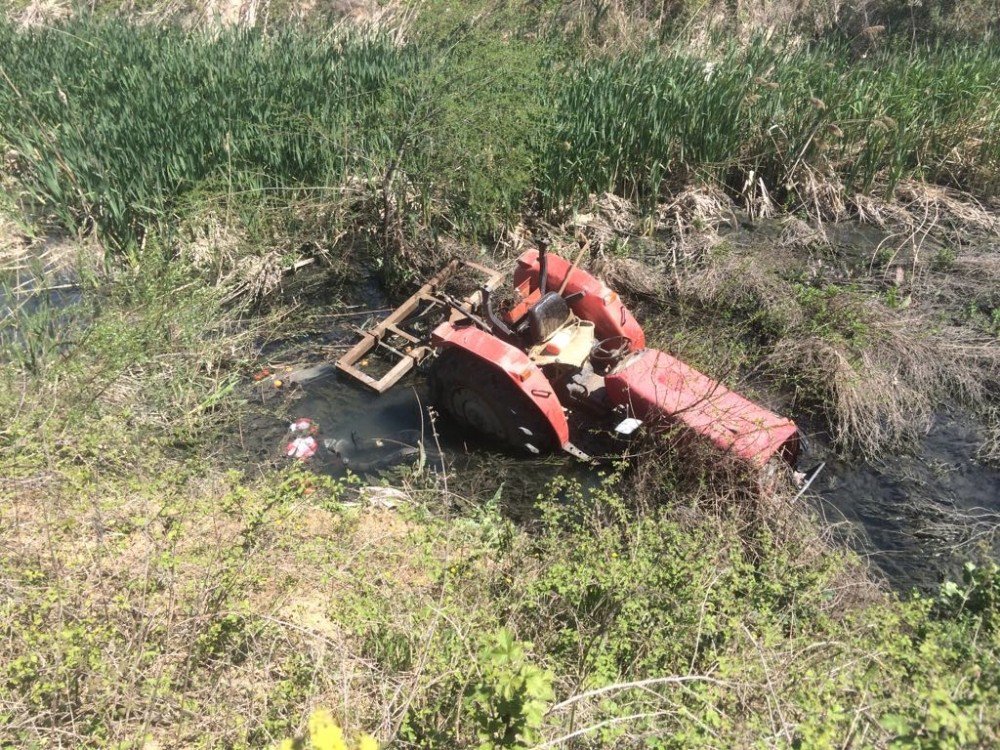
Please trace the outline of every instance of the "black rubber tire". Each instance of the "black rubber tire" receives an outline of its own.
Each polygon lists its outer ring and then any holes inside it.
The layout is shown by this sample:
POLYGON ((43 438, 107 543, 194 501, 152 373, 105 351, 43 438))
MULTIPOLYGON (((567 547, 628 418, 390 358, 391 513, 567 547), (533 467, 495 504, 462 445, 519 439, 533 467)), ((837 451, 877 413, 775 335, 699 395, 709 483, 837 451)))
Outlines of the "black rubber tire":
POLYGON ((546 453, 558 448, 558 440, 551 425, 536 405, 498 368, 461 349, 448 348, 436 358, 430 373, 430 393, 432 401, 438 411, 464 430, 473 432, 485 439, 517 452, 546 453))

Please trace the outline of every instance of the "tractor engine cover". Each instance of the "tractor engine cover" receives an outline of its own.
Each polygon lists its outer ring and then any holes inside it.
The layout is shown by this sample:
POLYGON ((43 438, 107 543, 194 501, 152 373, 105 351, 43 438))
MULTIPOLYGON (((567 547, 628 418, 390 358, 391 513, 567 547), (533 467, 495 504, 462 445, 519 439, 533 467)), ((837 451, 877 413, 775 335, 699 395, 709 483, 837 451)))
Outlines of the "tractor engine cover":
POLYGON ((543 342, 566 323, 570 314, 570 310, 565 300, 557 292, 548 292, 535 304, 528 311, 529 332, 532 343, 537 344, 543 342))
POLYGON ((721 450, 755 466, 762 467, 776 454, 793 466, 798 454, 798 432, 795 424, 731 391, 721 384, 664 352, 648 349, 633 355, 615 372, 606 376, 605 382, 608 398, 615 405, 625 407, 630 414, 660 427, 680 425, 696 435, 708 440, 721 450))
MULTIPOLYGON (((558 289, 564 285, 563 296, 577 296, 569 307, 577 317, 594 323, 598 340, 622 336, 630 340, 632 350, 639 350, 645 346, 645 337, 641 327, 622 302, 618 295, 597 278, 563 258, 550 252, 547 256, 548 278, 547 285, 552 289, 558 289)), ((538 249, 532 248, 523 253, 518 259, 514 272, 514 283, 526 297, 533 291, 537 293, 540 273, 538 249)))

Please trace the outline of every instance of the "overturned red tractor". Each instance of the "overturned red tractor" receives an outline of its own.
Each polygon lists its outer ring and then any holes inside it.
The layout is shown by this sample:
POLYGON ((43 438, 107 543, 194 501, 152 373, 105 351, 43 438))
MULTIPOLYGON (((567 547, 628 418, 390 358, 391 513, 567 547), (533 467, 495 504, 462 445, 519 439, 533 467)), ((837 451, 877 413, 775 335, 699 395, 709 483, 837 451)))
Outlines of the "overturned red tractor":
POLYGON ((751 467, 760 468, 777 459, 794 466, 800 446, 795 423, 755 404, 665 352, 647 348, 643 330, 615 292, 580 267, 544 249, 530 249, 518 258, 513 277, 515 302, 499 314, 491 301, 505 280, 502 274, 469 261, 453 260, 389 316, 362 334, 362 339, 336 363, 340 371, 381 393, 394 385, 414 366, 432 359, 430 374, 431 396, 438 410, 461 426, 515 449, 536 453, 559 449, 587 459, 577 437, 596 426, 628 436, 643 424, 654 430, 670 429, 705 442, 751 467), (459 300, 447 292, 449 282, 463 270, 486 278, 474 292, 459 300), (365 371, 377 353, 392 355, 379 376, 365 371))

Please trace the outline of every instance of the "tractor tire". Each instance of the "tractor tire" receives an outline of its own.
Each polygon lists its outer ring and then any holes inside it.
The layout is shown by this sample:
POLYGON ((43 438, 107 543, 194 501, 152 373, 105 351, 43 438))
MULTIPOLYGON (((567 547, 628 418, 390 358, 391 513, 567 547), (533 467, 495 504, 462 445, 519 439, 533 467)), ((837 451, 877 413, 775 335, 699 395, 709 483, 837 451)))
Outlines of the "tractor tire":
POLYGON ((487 440, 497 442, 510 450, 535 454, 550 452, 558 447, 558 440, 551 425, 530 398, 515 385, 503 371, 462 349, 450 348, 438 356, 430 372, 430 393, 432 402, 438 411, 464 430, 472 431, 487 440))

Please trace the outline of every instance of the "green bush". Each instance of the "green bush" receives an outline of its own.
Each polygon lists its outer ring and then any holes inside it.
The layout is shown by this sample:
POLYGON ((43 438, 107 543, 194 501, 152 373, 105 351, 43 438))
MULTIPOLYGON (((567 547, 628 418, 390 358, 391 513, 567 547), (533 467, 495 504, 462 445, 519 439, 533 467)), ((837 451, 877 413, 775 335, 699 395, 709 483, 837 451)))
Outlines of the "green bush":
POLYGON ((519 642, 506 630, 500 630, 489 639, 478 654, 478 677, 470 687, 466 699, 469 712, 480 742, 480 750, 501 750, 505 748, 526 748, 537 743, 541 738, 538 731, 542 726, 545 713, 554 696, 552 685, 554 675, 549 671, 541 669, 528 660, 526 652, 532 644, 519 642))

